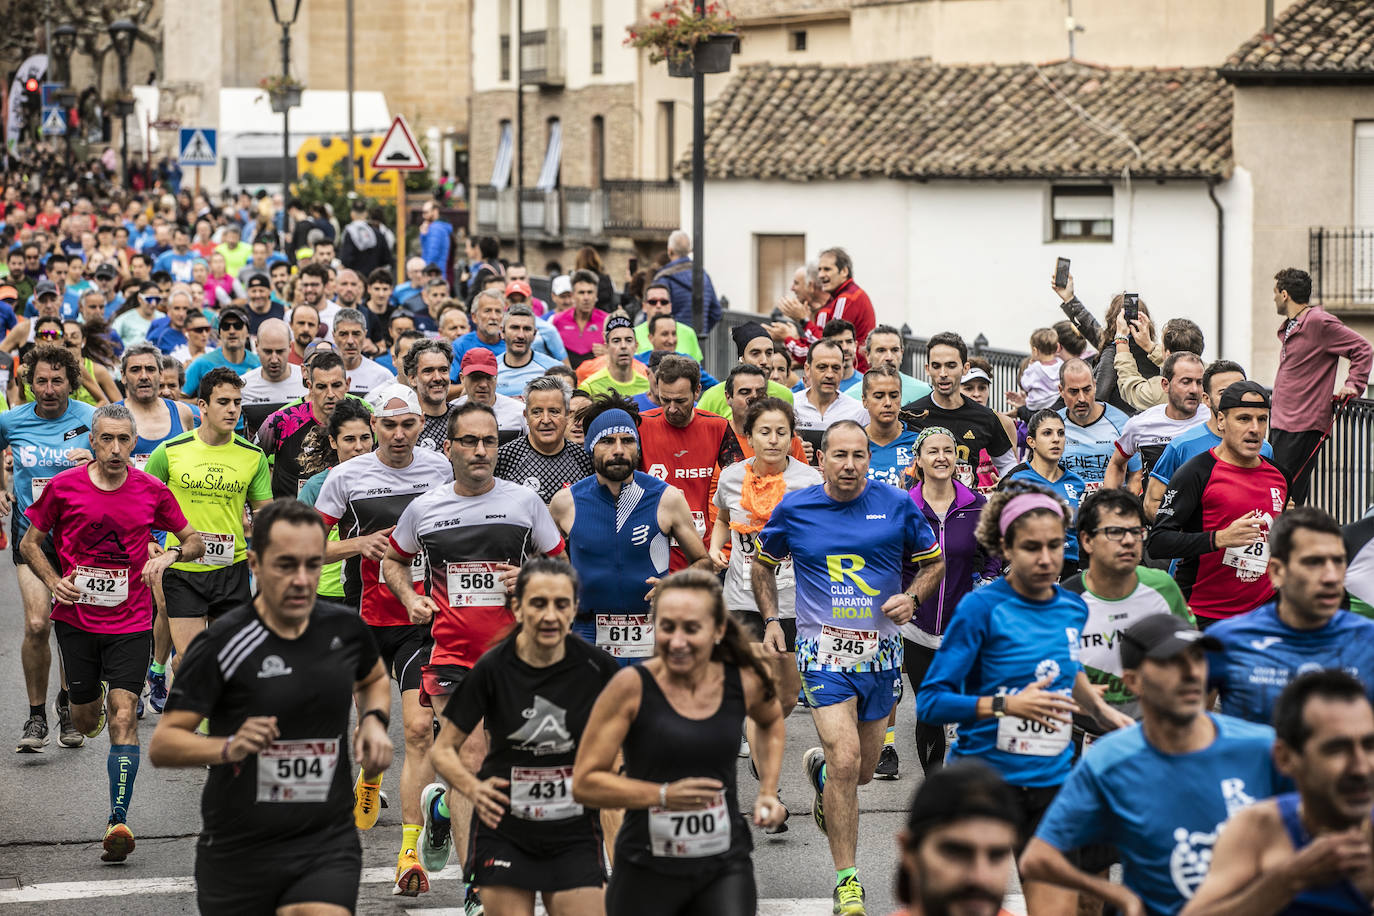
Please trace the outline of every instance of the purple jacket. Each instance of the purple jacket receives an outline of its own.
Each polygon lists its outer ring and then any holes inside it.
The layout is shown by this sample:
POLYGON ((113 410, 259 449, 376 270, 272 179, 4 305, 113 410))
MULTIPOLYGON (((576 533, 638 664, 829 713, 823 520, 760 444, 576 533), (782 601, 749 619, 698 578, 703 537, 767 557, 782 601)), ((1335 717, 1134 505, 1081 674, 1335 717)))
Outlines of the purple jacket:
POLYGON ((961 598, 973 589, 975 573, 989 580, 999 577, 1001 572, 1000 560, 990 557, 977 545, 975 533, 986 498, 954 479, 955 499, 943 520, 924 500, 920 482, 908 492, 915 504, 923 513, 940 544, 945 567, 944 576, 937 593, 917 607, 913 621, 922 631, 934 635, 942 635, 961 598))

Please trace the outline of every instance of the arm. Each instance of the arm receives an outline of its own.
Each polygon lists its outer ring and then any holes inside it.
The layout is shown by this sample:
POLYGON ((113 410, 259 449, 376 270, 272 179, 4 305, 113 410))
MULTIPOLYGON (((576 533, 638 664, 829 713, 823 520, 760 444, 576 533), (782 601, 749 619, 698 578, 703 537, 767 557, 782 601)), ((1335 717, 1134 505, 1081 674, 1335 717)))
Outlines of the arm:
POLYGON ((1015 423, 1008 417, 999 413, 997 416, 1009 444, 1008 448, 999 455, 989 455, 1000 477, 1010 471, 1018 462, 1016 444, 1018 438, 1015 423))
POLYGON ((710 571, 712 564, 703 541, 697 532, 695 523, 685 497, 679 489, 670 486, 660 502, 659 516, 660 529, 671 538, 675 538, 690 566, 696 566, 710 571))
POLYGON ((145 584, 151 587, 160 580, 166 569, 176 562, 187 562, 199 559, 204 553, 204 542, 199 532, 187 523, 180 531, 171 532, 178 541, 179 552, 173 547, 161 552, 145 564, 141 577, 145 584))
POLYGON ((441 732, 433 747, 431 759, 436 772, 458 792, 471 801, 478 816, 488 827, 495 829, 509 807, 509 796, 500 790, 509 787, 509 780, 496 777, 482 780, 462 763, 460 751, 470 735, 446 718, 442 722, 441 732))
POLYGON ((98 363, 93 363, 95 380, 108 402, 112 403, 121 399, 121 394, 109 370, 104 366, 98 363))
POLYGON ((391 697, 390 680, 382 661, 378 659, 363 680, 356 682, 354 688, 355 705, 359 712, 359 718, 354 737, 354 758, 364 773, 373 776, 381 774, 391 764, 394 748, 386 729, 376 716, 367 714, 376 710, 389 717, 391 697))
POLYGON ((1125 480, 1129 458, 1122 452, 1119 443, 1114 449, 1107 467, 1104 471, 1103 488, 1120 488, 1125 480))
POLYGON ((1105 732, 1134 725, 1134 720, 1119 711, 1106 702, 1102 693, 1091 682, 1086 672, 1080 669, 1075 679, 1073 690, 1073 698, 1082 711, 1093 717, 1105 732))
POLYGON ((1147 916, 1141 900, 1126 887, 1084 872, 1073 866, 1061 852, 1049 843, 1037 836, 1031 839, 1018 864, 1022 880, 1044 882, 1095 896, 1114 906, 1125 916, 1147 916))
POLYGON ((564 487, 555 494, 549 505, 550 513, 555 523, 565 540, 569 539, 575 516, 575 506, 569 488, 564 487))
POLYGON ((1261 856, 1269 835, 1267 829, 1273 827, 1272 817, 1260 817, 1261 812, 1252 807, 1238 812, 1221 832, 1214 847, 1212 861, 1205 879, 1180 916, 1270 916, 1280 911, 1292 898, 1293 892, 1284 892, 1282 871, 1275 869, 1265 871, 1261 869, 1261 856))
POLYGON ((717 572, 722 571, 728 567, 729 559, 723 550, 729 541, 729 511, 727 507, 718 506, 716 519, 713 524, 709 549, 709 553, 717 572))
POLYGON ((1162 498, 1153 526, 1147 536, 1147 548, 1151 556, 1158 558, 1184 558, 1200 556, 1224 546, 1217 541, 1218 532, 1203 530, 1201 501, 1205 480, 1204 466, 1210 471, 1210 466, 1194 461, 1189 461, 1175 472, 1162 498))
POLYGON ((387 547, 386 554, 381 564, 383 578, 387 586, 404 607, 413 623, 420 624, 428 623, 438 613, 438 607, 431 597, 416 593, 410 577, 410 567, 411 557, 403 556, 392 543, 387 547))
POLYGON ((276 716, 260 716, 247 718, 234 734, 223 740, 218 736, 203 736, 196 731, 204 717, 200 712, 189 710, 169 710, 161 717, 149 746, 149 759, 158 767, 203 767, 227 763, 236 763, 265 748, 279 735, 276 716))
POLYGON ((1165 483, 1152 475, 1147 482, 1144 501, 1146 518, 1148 523, 1153 523, 1156 519, 1157 511, 1164 494, 1166 487, 1165 483))
POLYGON ((29 565, 31 570, 43 583, 58 601, 65 604, 74 604, 81 599, 81 591, 75 584, 72 577, 61 577, 58 571, 54 569, 42 549, 42 545, 49 532, 40 528, 36 523, 29 525, 19 545, 21 554, 29 565))
POLYGON ((1141 376, 1129 346, 1123 338, 1117 337, 1114 361, 1117 388, 1123 400, 1135 407, 1142 410, 1161 402, 1163 391, 1158 377, 1146 379, 1141 376))
POLYGON ((1333 322, 1334 326, 1329 333, 1328 345, 1331 351, 1347 358, 1350 363, 1350 371, 1340 392, 1340 396, 1363 397, 1365 393, 1374 361, 1374 349, 1364 337, 1348 328, 1343 324, 1333 322))

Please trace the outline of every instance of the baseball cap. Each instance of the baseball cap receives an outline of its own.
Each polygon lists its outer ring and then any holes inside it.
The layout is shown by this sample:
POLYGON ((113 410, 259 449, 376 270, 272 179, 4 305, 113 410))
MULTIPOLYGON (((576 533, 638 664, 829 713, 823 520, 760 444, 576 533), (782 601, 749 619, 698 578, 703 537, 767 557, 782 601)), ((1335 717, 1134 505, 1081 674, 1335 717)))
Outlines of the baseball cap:
POLYGON ((560 275, 553 278, 551 282, 551 292, 553 296, 572 292, 572 286, 570 277, 566 275, 560 275))
POLYGON ((391 417, 411 414, 423 416, 416 392, 408 386, 398 383, 387 383, 368 394, 367 403, 373 410, 373 415, 377 417, 391 417), (386 406, 393 400, 399 400, 403 402, 402 406, 392 407, 386 406))
POLYGON ((259 272, 251 275, 246 284, 248 288, 262 287, 271 289, 271 283, 269 279, 265 274, 259 272))
POLYGON ((303 364, 308 367, 313 357, 319 352, 337 352, 333 344, 328 341, 321 338, 311 342, 305 349, 303 356, 303 364))
POLYGON ((976 379, 981 379, 990 383, 992 382, 986 371, 978 367, 974 367, 962 377, 961 384, 966 384, 976 379))
POLYGON ((1220 651, 1224 648, 1219 640, 1192 627, 1187 621, 1168 613, 1156 613, 1140 619, 1121 634, 1120 653, 1123 669, 1137 669, 1146 657, 1156 661, 1168 661, 1195 644, 1209 651, 1220 651))
POLYGON ((1269 392, 1264 386, 1257 382, 1249 380, 1240 380, 1229 385, 1221 394, 1217 407, 1218 411, 1245 405, 1249 406, 1270 408, 1271 404, 1269 392), (1257 401, 1253 397, 1257 397, 1261 400, 1257 401), (1247 402, 1247 396, 1252 396, 1247 402))
POLYGON ((532 291, 530 285, 526 282, 522 280, 515 280, 508 283, 505 289, 505 295, 508 297, 513 294, 520 294, 524 296, 528 299, 532 296, 532 291))
POLYGON ((35 300, 49 295, 56 296, 57 292, 56 286, 51 282, 47 280, 37 282, 33 296, 35 300))
POLYGON ((94 275, 96 279, 111 279, 116 278, 119 274, 118 270, 111 263, 103 263, 95 270, 94 275))
POLYGON ((10 285, 0 286, 0 300, 5 300, 10 299, 17 300, 19 295, 17 289, 10 285))
POLYGON ((241 322, 246 326, 250 325, 247 314, 240 308, 236 306, 228 306, 221 310, 219 316, 219 323, 221 327, 225 321, 231 319, 235 319, 241 322))
POLYGON ((422 275, 428 275, 432 274, 437 276, 442 275, 443 271, 439 265, 432 263, 427 263, 422 271, 422 275))
POLYGON ((469 349, 463 356, 460 366, 460 378, 475 372, 480 372, 494 377, 499 373, 496 359, 491 350, 481 347, 469 349))

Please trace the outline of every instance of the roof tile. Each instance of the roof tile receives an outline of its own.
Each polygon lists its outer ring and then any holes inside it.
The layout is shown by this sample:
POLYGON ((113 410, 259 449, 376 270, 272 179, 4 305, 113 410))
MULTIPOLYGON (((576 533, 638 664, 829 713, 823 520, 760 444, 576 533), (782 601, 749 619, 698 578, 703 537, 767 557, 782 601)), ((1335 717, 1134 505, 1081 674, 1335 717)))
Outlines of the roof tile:
POLYGON ((1302 74, 1332 77, 1374 76, 1374 5, 1365 0, 1298 0, 1275 21, 1272 35, 1257 33, 1230 55, 1219 70, 1229 78, 1280 77, 1285 74, 1302 74))

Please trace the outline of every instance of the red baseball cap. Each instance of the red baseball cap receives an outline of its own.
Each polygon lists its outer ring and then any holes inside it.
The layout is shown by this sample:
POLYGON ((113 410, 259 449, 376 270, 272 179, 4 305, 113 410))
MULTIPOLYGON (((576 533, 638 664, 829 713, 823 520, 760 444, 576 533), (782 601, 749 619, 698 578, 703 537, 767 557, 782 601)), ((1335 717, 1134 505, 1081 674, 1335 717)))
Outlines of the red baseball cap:
POLYGON ((526 282, 522 280, 515 280, 508 283, 505 289, 505 295, 508 297, 513 294, 518 293, 523 295, 528 299, 532 297, 532 291, 530 285, 526 282))
POLYGON ((481 347, 468 350, 464 355, 460 365, 460 379, 474 372, 480 372, 495 377, 498 373, 498 367, 496 359, 491 350, 481 347))

